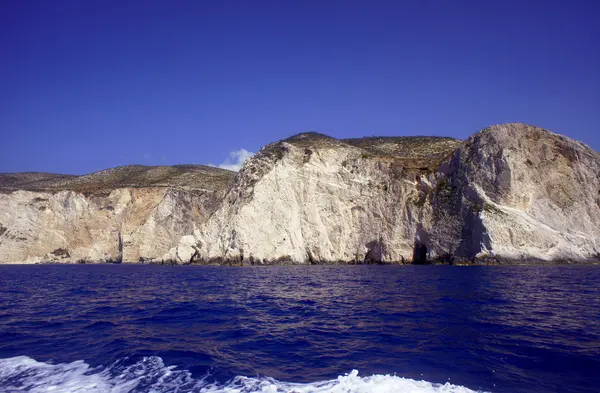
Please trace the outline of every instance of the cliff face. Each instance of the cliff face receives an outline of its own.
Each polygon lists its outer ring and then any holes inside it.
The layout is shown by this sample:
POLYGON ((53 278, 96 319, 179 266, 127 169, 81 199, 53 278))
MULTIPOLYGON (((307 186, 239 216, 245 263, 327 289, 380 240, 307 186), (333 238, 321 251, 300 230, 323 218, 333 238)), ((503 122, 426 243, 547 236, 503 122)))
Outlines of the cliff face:
POLYGON ((131 166, 111 169, 84 176, 71 176, 33 173, 0 175, 0 262, 6 263, 64 262, 91 261, 133 262, 157 260, 180 240, 182 236, 193 231, 217 206, 234 174, 228 171, 198 166, 162 167, 131 166))
POLYGON ((600 155, 585 145, 545 130, 519 123, 489 127, 463 142, 449 138, 426 137, 370 138, 340 140, 309 132, 266 146, 246 163, 239 173, 199 166, 155 167, 120 167, 84 176, 40 174, 0 174, 0 263, 12 263, 96 261, 260 264, 279 263, 425 263, 429 262, 478 263, 598 261, 600 250, 600 155))
POLYGON ((538 128, 520 124, 508 124, 489 128, 474 135, 465 142, 444 138, 367 138, 356 140, 336 140, 319 134, 304 134, 267 146, 247 162, 217 210, 207 221, 162 258, 183 262, 188 258, 207 263, 326 263, 413 262, 446 261, 455 263, 525 261, 594 261, 600 253, 600 156, 583 144, 538 128))
POLYGON ((468 260, 481 259, 527 261, 581 261, 599 259, 600 249, 600 155, 583 144, 539 128, 517 124, 490 127, 472 136, 456 151, 448 165, 442 168, 448 173, 429 196, 428 213, 432 218, 424 228, 422 242, 429 248, 431 257, 447 257, 448 253, 468 260))
POLYGON ((194 247, 200 260, 218 262, 222 259, 245 263, 324 263, 345 262, 356 263, 388 261, 393 263, 412 260, 415 233, 426 196, 437 176, 433 170, 458 147, 459 141, 447 138, 368 138, 360 140, 339 141, 319 134, 302 134, 266 147, 245 164, 218 210, 194 235, 194 240, 187 236, 185 241, 194 247))

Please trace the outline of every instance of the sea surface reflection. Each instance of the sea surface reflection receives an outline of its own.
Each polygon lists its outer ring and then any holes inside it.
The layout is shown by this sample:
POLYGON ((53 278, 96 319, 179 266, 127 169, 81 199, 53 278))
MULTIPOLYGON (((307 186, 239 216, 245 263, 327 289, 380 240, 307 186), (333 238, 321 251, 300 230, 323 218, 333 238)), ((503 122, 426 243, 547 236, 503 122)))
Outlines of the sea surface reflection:
POLYGON ((175 365, 199 377, 209 374, 220 382, 238 375, 264 375, 287 381, 304 382, 331 379, 357 368, 364 375, 379 373, 435 382, 446 382, 489 391, 600 391, 600 266, 505 267, 371 266, 195 267, 86 265, 46 266, 0 266, 0 359, 24 355, 43 362, 63 363, 83 359, 92 366, 159 355, 167 365, 175 365))

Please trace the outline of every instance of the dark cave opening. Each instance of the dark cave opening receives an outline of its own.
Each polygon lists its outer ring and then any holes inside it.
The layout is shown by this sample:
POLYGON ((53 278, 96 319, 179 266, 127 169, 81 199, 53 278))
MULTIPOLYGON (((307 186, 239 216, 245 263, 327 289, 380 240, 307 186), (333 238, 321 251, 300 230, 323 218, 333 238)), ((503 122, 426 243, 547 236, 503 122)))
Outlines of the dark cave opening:
POLYGON ((413 264, 426 264, 427 262, 427 246, 424 244, 417 242, 416 242, 414 247, 413 256, 413 264))

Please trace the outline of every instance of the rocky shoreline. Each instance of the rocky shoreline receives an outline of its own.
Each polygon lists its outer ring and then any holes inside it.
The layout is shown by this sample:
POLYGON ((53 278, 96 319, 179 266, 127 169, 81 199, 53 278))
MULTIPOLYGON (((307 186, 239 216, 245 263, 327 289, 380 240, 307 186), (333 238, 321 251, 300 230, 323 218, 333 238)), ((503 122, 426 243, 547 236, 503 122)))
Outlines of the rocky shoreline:
POLYGON ((83 176, 36 173, 0 174, 0 263, 83 263, 88 260, 109 263, 147 263, 209 265, 336 264, 430 264, 481 265, 598 263, 600 254, 600 155, 584 144, 540 128, 518 123, 488 127, 464 141, 438 137, 376 137, 340 140, 316 133, 304 133, 268 145, 247 161, 239 173, 198 165, 167 167, 130 166, 114 168, 83 176))
POLYGON ((143 261, 133 262, 80 260, 73 262, 42 261, 33 263, 36 265, 70 265, 75 264, 98 265, 108 264, 115 265, 144 265, 167 266, 194 266, 199 267, 212 266, 241 267, 266 266, 466 266, 558 266, 591 265, 600 265, 600 258, 592 258, 585 260, 554 260, 550 261, 538 259, 524 259, 520 260, 493 258, 485 258, 473 260, 460 259, 449 261, 429 260, 423 263, 413 263, 412 261, 398 262, 381 262, 329 261, 305 263, 299 263, 291 261, 280 261, 241 262, 238 260, 225 260, 220 258, 216 258, 211 260, 184 263, 174 260, 143 261))

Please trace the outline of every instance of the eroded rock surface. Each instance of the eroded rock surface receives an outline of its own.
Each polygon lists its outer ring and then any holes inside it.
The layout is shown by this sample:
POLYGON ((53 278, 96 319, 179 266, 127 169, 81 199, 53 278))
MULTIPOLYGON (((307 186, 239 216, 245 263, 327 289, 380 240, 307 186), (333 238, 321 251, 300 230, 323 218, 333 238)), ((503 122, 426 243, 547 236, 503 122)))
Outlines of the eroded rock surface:
POLYGON ((191 232, 212 213, 222 198, 235 173, 218 169, 198 166, 155 167, 131 166, 111 169, 84 176, 76 176, 30 173, 0 175, 0 263, 66 262, 89 261, 112 262, 132 262, 161 260, 162 255, 179 242, 182 237, 191 232))
POLYGON ((539 128, 521 124, 508 124, 489 127, 463 142, 448 138, 367 138, 352 140, 338 140, 314 133, 302 134, 267 146, 247 162, 216 212, 194 232, 195 245, 189 237, 163 258, 176 258, 187 247, 186 256, 203 263, 320 263, 427 262, 474 263, 596 261, 600 251, 600 155, 583 144, 539 128))
POLYGON ((539 128, 518 123, 490 127, 472 136, 455 153, 449 165, 448 175, 439 182, 429 198, 432 219, 424 222, 432 257, 455 255, 466 260, 483 259, 501 261, 583 261, 598 260, 600 249, 600 206, 597 201, 600 190, 600 155, 584 144, 539 128))
POLYGON ((309 132, 265 147, 245 164, 219 209, 194 235, 197 241, 198 259, 205 262, 262 263, 337 263, 403 262, 412 260, 415 236, 427 194, 432 188, 437 175, 431 168, 437 167, 455 151, 460 142, 450 138, 370 138, 342 141, 309 132))
POLYGON ((0 263, 100 261, 202 263, 206 264, 341 263, 538 263, 599 261, 600 247, 600 155, 584 144, 539 128, 519 123, 488 127, 463 142, 451 138, 429 137, 366 138, 339 140, 316 133, 304 133, 266 146, 246 162, 239 174, 202 166, 154 167, 120 167, 80 177, 33 173, 0 175, 0 263))

